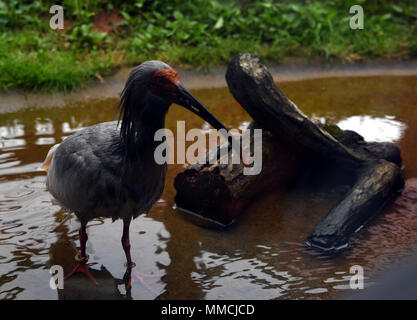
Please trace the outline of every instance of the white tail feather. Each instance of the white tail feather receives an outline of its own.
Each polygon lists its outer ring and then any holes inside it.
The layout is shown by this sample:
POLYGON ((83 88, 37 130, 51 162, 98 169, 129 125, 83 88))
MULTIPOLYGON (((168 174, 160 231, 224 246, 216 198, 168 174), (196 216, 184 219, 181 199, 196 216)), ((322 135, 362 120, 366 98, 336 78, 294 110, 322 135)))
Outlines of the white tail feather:
POLYGON ((58 148, 59 144, 55 144, 55 145, 51 147, 43 163, 40 168, 41 169, 45 171, 48 171, 50 165, 56 150, 58 148))

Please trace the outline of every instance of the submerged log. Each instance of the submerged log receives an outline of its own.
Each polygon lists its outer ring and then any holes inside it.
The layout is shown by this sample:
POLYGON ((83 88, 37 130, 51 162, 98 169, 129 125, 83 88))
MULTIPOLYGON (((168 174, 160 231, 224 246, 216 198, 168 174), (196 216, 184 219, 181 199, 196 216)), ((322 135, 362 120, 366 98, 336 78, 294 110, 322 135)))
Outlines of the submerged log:
POLYGON ((358 180, 343 200, 331 210, 328 214, 318 225, 314 231, 307 239, 307 245, 327 251, 336 251, 347 246, 349 237, 353 233, 360 230, 364 225, 367 222, 380 212, 384 205, 391 200, 397 195, 397 191, 401 190, 404 186, 403 179, 398 166, 390 162, 383 160, 377 160, 363 168, 358 180))
MULTIPOLYGON (((258 58, 249 54, 242 54, 234 58, 228 66, 226 78, 230 90, 233 96, 254 120, 247 129, 262 128, 262 169, 258 175, 244 175, 244 167, 240 164, 199 164, 190 166, 176 177, 174 184, 177 191, 176 200, 177 207, 199 219, 195 220, 210 225, 225 226, 231 224, 244 210, 249 202, 258 196, 270 191, 277 191, 291 186, 306 172, 320 172, 320 176, 328 176, 337 184, 348 184, 353 186, 343 201, 333 208, 308 239, 308 244, 321 249, 333 249, 344 245, 351 234, 378 212, 385 204, 403 186, 403 178, 400 170, 401 158, 398 147, 391 143, 367 143, 359 134, 348 130, 344 131, 335 126, 321 126, 314 123, 299 110, 277 87, 267 69, 258 58)), ((250 144, 243 147, 249 153, 250 144)), ((207 157, 216 157, 213 151, 207 157)))

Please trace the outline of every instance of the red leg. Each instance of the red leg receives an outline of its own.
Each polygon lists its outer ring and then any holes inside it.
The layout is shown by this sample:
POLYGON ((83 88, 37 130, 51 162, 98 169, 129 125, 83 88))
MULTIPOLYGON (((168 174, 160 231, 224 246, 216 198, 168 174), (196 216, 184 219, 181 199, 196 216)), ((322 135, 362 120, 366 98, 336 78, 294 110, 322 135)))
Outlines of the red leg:
POLYGON ((91 264, 87 264, 88 258, 86 254, 86 243, 88 239, 88 236, 86 232, 86 223, 82 223, 79 231, 80 247, 80 252, 76 255, 75 259, 78 263, 74 269, 67 275, 66 274, 65 279, 67 279, 74 275, 75 273, 79 272, 84 274, 88 276, 88 278, 92 281, 97 285, 98 285, 97 281, 94 278, 90 272, 89 267, 89 265, 93 265, 91 264))
POLYGON ((131 267, 127 267, 125 273, 123 277, 123 281, 125 285, 125 289, 127 293, 131 288, 132 279, 131 275, 132 269, 131 267))
POLYGON ((131 286, 132 279, 131 278, 131 271, 134 266, 135 266, 134 262, 132 262, 130 251, 130 245, 129 230, 131 219, 126 217, 123 221, 123 234, 121 240, 124 251, 126 256, 127 262, 127 268, 125 274, 123 278, 125 285, 126 291, 130 290, 131 286))
POLYGON ((135 266, 134 262, 132 262, 130 251, 130 245, 129 230, 131 219, 129 218, 123 220, 123 233, 121 241, 126 256, 127 262, 127 267, 130 268, 134 267, 135 266))
POLYGON ((81 227, 79 231, 80 247, 80 258, 82 259, 87 257, 86 252, 86 243, 88 239, 88 236, 86 232, 86 224, 81 224, 81 227))
POLYGON ((127 262, 127 268, 124 275, 123 280, 125 284, 126 291, 130 290, 132 281, 132 276, 131 278, 132 271, 139 282, 143 284, 146 288, 152 292, 152 293, 157 294, 145 281, 145 278, 150 278, 161 277, 158 275, 150 275, 142 274, 134 270, 135 264, 131 258, 130 249, 129 228, 131 220, 130 218, 128 219, 124 219, 123 232, 122 238, 121 240, 124 251, 126 256, 127 262))

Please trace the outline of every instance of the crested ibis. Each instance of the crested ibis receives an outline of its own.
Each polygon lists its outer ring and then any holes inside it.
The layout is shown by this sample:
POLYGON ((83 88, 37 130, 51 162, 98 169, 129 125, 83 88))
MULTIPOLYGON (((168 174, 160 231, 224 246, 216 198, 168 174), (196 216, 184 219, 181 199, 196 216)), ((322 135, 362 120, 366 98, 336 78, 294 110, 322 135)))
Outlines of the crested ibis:
MULTIPOLYGON (((132 218, 147 212, 160 197, 163 191, 167 169, 166 164, 157 164, 154 159, 154 150, 160 142, 154 142, 154 135, 157 130, 164 128, 165 116, 171 104, 176 103, 195 113, 219 130, 226 128, 204 106, 183 87, 176 71, 168 65, 160 61, 147 61, 134 68, 131 72, 122 92, 119 106, 120 116, 119 121, 106 122, 87 127, 68 137, 58 146, 51 149, 46 158, 43 167, 47 172, 46 184, 49 191, 60 204, 76 215, 81 224, 79 232, 80 249, 75 258, 78 263, 75 268, 66 278, 77 272, 82 272, 97 284, 89 270, 88 257, 86 253, 86 243, 87 239, 86 226, 89 221, 98 217, 106 217, 115 219, 123 219, 123 232, 121 240, 126 257, 130 278, 130 270, 134 265, 130 256, 129 226, 132 218)), ((229 142, 234 140, 229 136, 229 142)))

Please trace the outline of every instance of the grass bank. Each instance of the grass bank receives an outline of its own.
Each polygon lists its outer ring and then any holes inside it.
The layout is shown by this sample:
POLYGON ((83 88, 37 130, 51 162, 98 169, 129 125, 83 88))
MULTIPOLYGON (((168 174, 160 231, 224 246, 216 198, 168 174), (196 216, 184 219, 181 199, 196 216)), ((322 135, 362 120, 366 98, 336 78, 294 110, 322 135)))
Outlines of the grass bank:
POLYGON ((417 56, 417 1, 367 0, 284 1, 214 0, 208 1, 152 0, 122 1, 88 0, 84 1, 70 0, 61 1, 64 11, 64 30, 53 30, 48 26, 51 17, 49 0, 36 1, 0 0, 0 89, 19 88, 51 91, 75 89, 92 79, 100 79, 122 66, 133 65, 149 59, 161 59, 173 65, 189 66, 200 69, 225 64, 238 52, 251 52, 270 62, 279 62, 289 57, 296 57, 305 60, 312 59, 354 61, 379 58, 394 59, 409 59, 417 56), (351 30, 349 24, 349 7, 358 3, 364 8, 364 30, 351 30))

